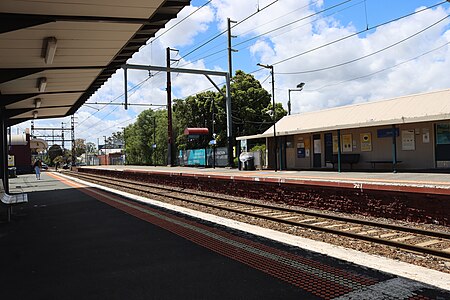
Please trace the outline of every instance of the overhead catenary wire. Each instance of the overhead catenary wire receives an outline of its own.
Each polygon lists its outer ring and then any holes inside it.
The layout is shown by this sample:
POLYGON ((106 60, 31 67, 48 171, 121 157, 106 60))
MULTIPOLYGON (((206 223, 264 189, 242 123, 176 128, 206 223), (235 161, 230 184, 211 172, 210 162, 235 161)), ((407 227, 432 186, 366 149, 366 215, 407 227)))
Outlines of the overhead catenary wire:
POLYGON ((417 32, 399 41, 382 48, 378 50, 368 54, 355 59, 354 59, 341 63, 330 66, 315 69, 303 71, 289 72, 276 72, 276 74, 292 75, 295 74, 302 74, 318 72, 327 70, 342 66, 361 60, 382 52, 400 44, 420 34, 437 25, 447 19, 450 15, 448 15, 443 18, 440 19, 432 24, 417 32))
POLYGON ((438 47, 432 49, 419 55, 391 66, 382 69, 371 73, 356 77, 338 82, 330 84, 325 85, 319 88, 313 89, 306 89, 303 91, 308 92, 312 92, 322 90, 322 89, 330 87, 357 80, 366 78, 386 71, 395 68, 399 66, 410 62, 434 52, 441 49, 446 46, 450 44, 450 42, 448 42, 438 47))
MULTIPOLYGON (((447 1, 443 1, 437 4, 418 10, 413 12, 391 20, 375 25, 368 28, 345 36, 332 41, 321 45, 300 53, 281 60, 272 64, 274 66, 289 61, 293 59, 320 49, 342 41, 347 39, 358 35, 363 33, 391 23, 408 17, 425 11, 443 4, 448 2, 447 1)), ((260 70, 265 69, 261 68, 260 70)))
MULTIPOLYGON (((227 32, 227 30, 224 30, 207 40, 203 42, 192 50, 180 57, 182 58, 179 59, 183 59, 210 43, 227 32)), ((275 0, 266 6, 261 9, 258 10, 254 13, 248 16, 242 20, 233 25, 231 28, 233 28, 244 22, 255 15, 263 11, 269 7, 279 1, 275 0)))
MULTIPOLYGON (((349 2, 354 0, 347 0, 328 8, 318 12, 309 15, 305 17, 286 24, 273 29, 258 35, 245 40, 233 45, 235 47, 242 45, 260 37, 279 30, 296 23, 311 17, 316 16, 324 12, 332 9, 349 2)), ((222 49, 215 52, 202 57, 198 58, 200 55, 196 56, 194 61, 189 62, 182 66, 182 67, 218 54, 227 51, 227 49, 222 49)), ((329 16, 342 11, 350 8, 360 4, 364 1, 360 1, 341 10, 339 10, 326 16, 329 16)), ((213 49, 223 46, 223 44, 219 44, 213 47, 202 53, 204 54, 213 49)), ((251 46, 248 46, 237 49, 239 51, 247 48, 251 46)), ((279 17, 264 24, 265 25, 271 22, 284 16, 279 17)), ((300 25, 304 26, 311 23, 315 21, 314 19, 313 21, 300 25)), ((231 27, 233 28, 241 23, 243 22, 241 21, 231 27)), ((254 30, 254 28, 244 33, 244 34, 254 30)), ((292 12, 285 14, 288 15, 292 13, 292 12)), ((227 55, 219 57, 222 58, 227 55)), ((299 9, 305 8, 304 6, 299 9)), ((219 59, 215 59, 215 61, 219 59)))

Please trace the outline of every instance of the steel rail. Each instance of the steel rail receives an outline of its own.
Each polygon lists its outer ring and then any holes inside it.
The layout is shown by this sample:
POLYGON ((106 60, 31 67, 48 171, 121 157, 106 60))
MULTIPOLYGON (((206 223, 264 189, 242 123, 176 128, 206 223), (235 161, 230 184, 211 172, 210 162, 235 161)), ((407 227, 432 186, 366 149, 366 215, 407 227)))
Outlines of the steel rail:
MULTIPOLYGON (((310 213, 294 209, 290 209, 267 205, 247 202, 239 200, 230 199, 226 199, 215 196, 204 195, 186 191, 160 187, 150 186, 146 183, 126 180, 104 176, 90 174, 86 175, 78 173, 74 176, 84 177, 90 179, 95 179, 97 183, 102 182, 112 185, 119 186, 118 182, 134 185, 137 187, 132 187, 122 186, 123 188, 135 190, 145 193, 171 198, 176 200, 188 202, 226 211, 268 220, 293 226, 295 226, 357 239, 375 243, 399 248, 419 253, 432 255, 438 257, 450 259, 450 252, 433 249, 375 237, 344 231, 284 219, 242 210, 239 208, 224 207, 219 205, 185 198, 180 196, 168 195, 162 195, 156 192, 149 191, 142 188, 142 186, 174 192, 187 194, 214 200, 219 200, 227 202, 233 202, 238 204, 287 212, 310 215, 310 213), (114 179, 114 183, 108 182, 108 180, 114 179), (98 180, 99 176, 106 180, 98 180)), ((351 223, 362 224, 358 221, 368 222, 363 220, 356 220, 346 217, 342 218, 338 216, 330 216, 325 214, 313 213, 315 215, 319 215, 323 218, 337 220, 351 223)), ((415 231, 420 231, 420 234, 430 237, 439 237, 433 234, 448 236, 450 235, 442 232, 430 231, 412 228, 415 231)), ((388 227, 396 227, 394 225, 372 222, 370 226, 385 228, 384 225, 388 225, 388 227)), ((407 227, 400 226, 402 232, 417 233, 410 231, 406 231, 407 227)))

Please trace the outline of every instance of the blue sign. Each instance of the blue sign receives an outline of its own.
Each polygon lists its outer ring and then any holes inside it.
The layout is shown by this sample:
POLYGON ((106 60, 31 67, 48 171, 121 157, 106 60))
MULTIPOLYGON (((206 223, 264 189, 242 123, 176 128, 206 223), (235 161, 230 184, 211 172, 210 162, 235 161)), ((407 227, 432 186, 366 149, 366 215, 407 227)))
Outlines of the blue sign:
POLYGON ((205 165, 205 149, 196 149, 194 150, 188 150, 188 165, 205 165))
MULTIPOLYGON (((379 138, 383 138, 392 137, 393 135, 393 128, 386 128, 384 129, 378 129, 377 132, 377 137, 379 138)), ((398 138, 399 134, 399 129, 397 128, 395 128, 396 135, 398 138)))
POLYGON ((297 158, 305 158, 305 148, 297 148, 297 158))

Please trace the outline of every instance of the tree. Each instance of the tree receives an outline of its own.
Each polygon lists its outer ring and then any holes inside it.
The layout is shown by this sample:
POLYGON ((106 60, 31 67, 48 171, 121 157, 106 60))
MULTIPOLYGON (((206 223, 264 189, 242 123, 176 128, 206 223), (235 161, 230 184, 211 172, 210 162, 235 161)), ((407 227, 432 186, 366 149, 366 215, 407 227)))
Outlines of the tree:
POLYGON ((55 144, 51 146, 48 151, 48 155, 50 159, 51 162, 54 162, 54 159, 59 156, 63 156, 63 151, 60 145, 55 144))
POLYGON ((74 153, 76 157, 78 157, 85 153, 86 153, 86 147, 85 140, 83 139, 76 139, 75 142, 75 149, 74 153))
POLYGON ((86 151, 88 154, 92 154, 97 152, 97 146, 94 144, 96 143, 88 142, 86 144, 86 151))
POLYGON ((139 114, 136 122, 130 125, 125 128, 125 142, 127 159, 127 163, 132 164, 148 164, 146 165, 156 164, 161 165, 166 164, 167 160, 167 111, 163 110, 154 111, 152 110, 146 110, 139 114), (156 138, 156 148, 153 148, 154 140, 156 138))
MULTIPOLYGON (((227 131, 226 99, 222 94, 227 93, 224 86, 221 93, 217 93, 209 91, 182 99, 174 99, 174 119, 176 122, 177 142, 179 149, 196 148, 201 148, 205 147, 205 140, 188 141, 187 137, 183 136, 183 130, 187 127, 206 127, 212 130, 212 113, 214 108, 216 141, 218 146, 225 146, 227 142, 227 131)), ((272 106, 271 95, 261 86, 260 82, 251 75, 239 70, 233 78, 231 85, 232 107, 233 136, 253 135, 261 133, 265 131, 273 125, 273 119, 269 112, 273 110, 272 106)), ((276 112, 277 121, 287 114, 283 108, 281 103, 277 103, 275 108, 276 112)))

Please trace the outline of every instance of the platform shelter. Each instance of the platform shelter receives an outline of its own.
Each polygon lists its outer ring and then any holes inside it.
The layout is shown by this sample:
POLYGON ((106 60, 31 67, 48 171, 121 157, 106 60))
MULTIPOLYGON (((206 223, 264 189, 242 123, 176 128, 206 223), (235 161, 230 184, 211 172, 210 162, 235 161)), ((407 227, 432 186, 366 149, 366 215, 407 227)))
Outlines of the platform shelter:
POLYGON ((439 169, 450 170, 450 89, 394 98, 385 100, 362 103, 316 111, 286 116, 276 123, 276 131, 277 149, 275 154, 273 126, 260 135, 237 137, 241 145, 246 145, 248 140, 265 138, 268 151, 268 168, 275 168, 287 170, 303 169, 374 170, 435 170, 439 169))

